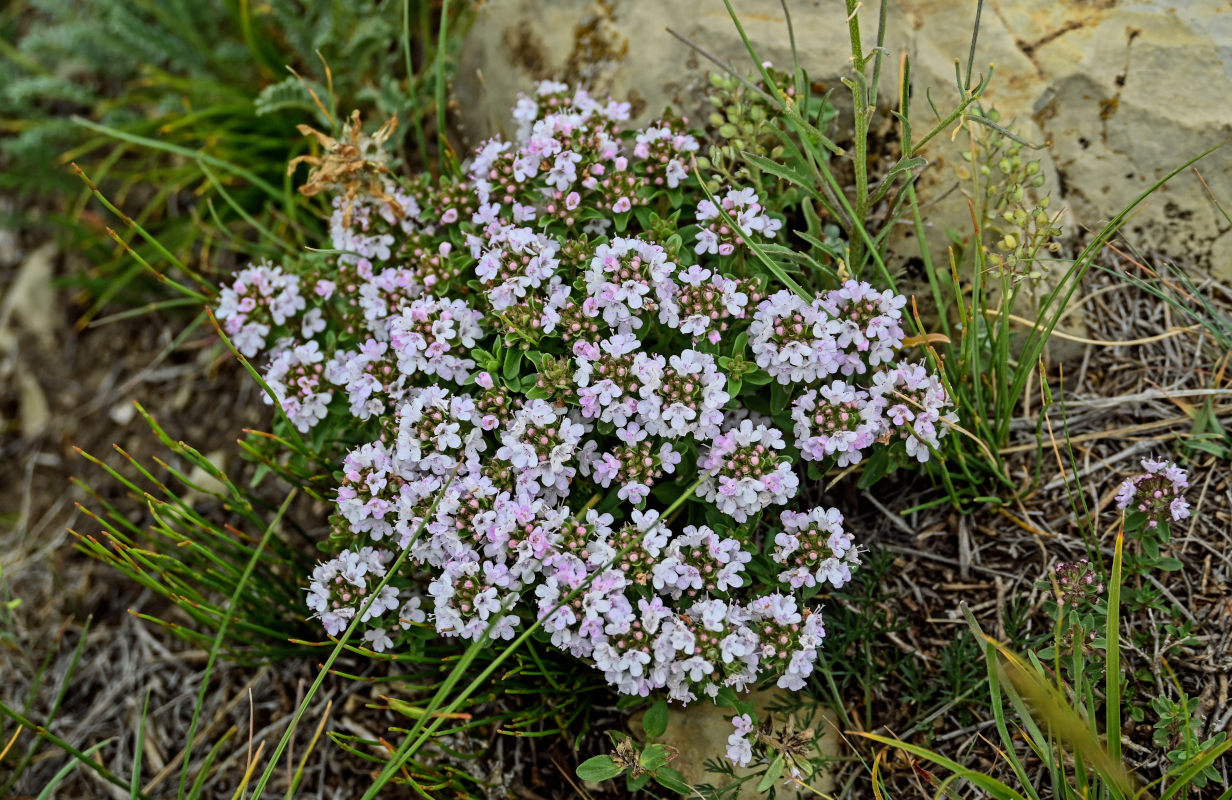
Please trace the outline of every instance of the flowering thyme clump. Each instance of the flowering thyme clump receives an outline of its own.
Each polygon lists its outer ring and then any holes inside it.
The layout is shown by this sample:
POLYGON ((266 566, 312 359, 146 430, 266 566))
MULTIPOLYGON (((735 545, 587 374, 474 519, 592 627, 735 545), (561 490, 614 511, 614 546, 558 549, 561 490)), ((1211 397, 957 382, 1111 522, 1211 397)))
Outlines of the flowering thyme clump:
POLYGON ((885 426, 891 435, 904 441, 907 454, 922 462, 927 462, 932 452, 940 446, 940 440, 947 432, 945 425, 957 422, 957 415, 951 409, 951 402, 939 379, 921 363, 902 363, 892 369, 876 373, 873 377, 872 395, 876 404, 880 407, 885 426))
POLYGON ((842 588, 859 562, 858 549, 836 508, 791 507, 805 472, 845 469, 877 454, 881 468, 929 459, 954 417, 942 383, 923 365, 903 361, 902 296, 856 281, 836 284, 817 274, 807 290, 787 291, 750 256, 750 245, 780 238, 782 200, 743 186, 720 187, 709 201, 690 165, 700 143, 679 118, 628 129, 629 106, 545 81, 514 109, 517 136, 483 143, 457 176, 399 185, 374 166, 384 163, 362 139, 337 181, 326 256, 298 268, 251 265, 222 296, 216 313, 245 354, 260 358, 276 401, 319 453, 340 463, 326 559, 309 581, 308 605, 328 636, 340 635, 383 579, 389 582, 360 622, 363 642, 373 650, 398 652, 429 636, 508 640, 537 622, 556 648, 590 662, 618 691, 641 696, 661 691, 680 703, 768 683, 798 691, 813 671, 825 633, 820 609, 805 600, 823 584, 842 588))
POLYGON ((730 255, 750 237, 757 235, 770 239, 774 238, 782 225, 781 221, 763 213, 763 208, 754 190, 746 188, 742 190, 730 189, 717 206, 708 199, 699 202, 696 212, 699 228, 695 250, 699 254, 708 254, 730 255), (720 208, 735 224, 735 230, 720 216, 720 208))
POLYGON ((872 446, 881 430, 882 419, 868 392, 853 387, 840 380, 816 390, 809 390, 794 401, 792 415, 797 443, 803 458, 813 461, 822 461, 828 457, 837 456, 836 466, 843 467, 861 462, 863 451, 872 446))
MULTIPOLYGON (((346 628, 369 599, 386 572, 386 563, 393 559, 391 552, 365 547, 355 551, 344 551, 336 558, 318 565, 314 570, 308 593, 307 605, 319 616, 328 635, 336 635, 346 628)), ((387 584, 367 606, 359 621, 366 622, 381 617, 384 613, 397 607, 398 589, 387 584)))
POLYGON ((837 341, 825 332, 825 318, 817 301, 807 303, 794 293, 784 290, 776 293, 760 303, 749 328, 749 339, 757 365, 784 386, 791 383, 810 384, 838 371, 841 365, 837 341))

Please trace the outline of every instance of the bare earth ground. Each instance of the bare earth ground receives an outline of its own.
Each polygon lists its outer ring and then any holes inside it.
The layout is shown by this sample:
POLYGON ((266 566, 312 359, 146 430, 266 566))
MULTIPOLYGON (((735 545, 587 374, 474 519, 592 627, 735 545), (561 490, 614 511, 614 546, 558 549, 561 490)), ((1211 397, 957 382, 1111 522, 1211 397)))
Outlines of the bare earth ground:
MULTIPOLYGON (((72 289, 59 288, 23 307, 32 324, 14 312, 0 350, 0 558, 8 594, 22 601, 0 646, 0 693, 37 722, 46 720, 89 618, 90 631, 50 732, 80 747, 115 738, 99 755, 106 768, 128 776, 142 700, 151 692, 141 785, 155 794, 172 792, 206 654, 128 613, 129 608, 175 617, 158 599, 73 549, 68 527, 90 535, 93 523, 73 505, 86 499, 68 478, 82 475, 108 500, 142 513, 138 504, 72 449, 74 445, 119 465, 113 442, 142 459, 166 452, 128 405, 138 399, 174 437, 234 462, 239 428, 265 425, 269 415, 254 386, 203 330, 170 354, 164 351, 186 321, 151 314, 77 332, 72 289)), ((875 497, 852 490, 837 496, 862 544, 885 553, 883 583, 869 610, 842 593, 829 598, 829 607, 886 620, 887 632, 867 644, 870 664, 885 673, 867 675, 865 692, 852 690, 847 710, 855 728, 908 735, 968 763, 989 766, 995 756, 990 718, 939 691, 952 670, 982 671, 978 650, 956 661, 952 645, 964 628, 958 604, 968 604, 986 631, 1004 640, 1042 634, 1047 624, 1039 610, 1045 591, 1035 586, 1057 560, 1075 560, 1085 553, 1057 456, 1049 446, 1038 463, 1034 443, 1039 390, 1028 414, 1016 423, 1015 477, 1025 483, 1038 465, 1042 486, 1016 508, 961 517, 941 507, 902 516, 895 513, 936 496, 927 485, 901 483, 875 497)), ((1182 332, 1130 347, 1085 345, 1063 379, 1069 433, 1087 506, 1100 511, 1101 546, 1109 550, 1116 534, 1113 494, 1142 456, 1167 454, 1192 428, 1189 412, 1211 396, 1224 426, 1232 426, 1227 356, 1202 332, 1182 332)), ((1193 622, 1194 643, 1170 651, 1168 663, 1207 719, 1205 736, 1228 728, 1232 715, 1228 684, 1232 666, 1232 478, 1225 462, 1205 455, 1190 465, 1193 518, 1179 527, 1170 552, 1185 568, 1157 576, 1164 593, 1193 622)), ((305 659, 262 668, 219 667, 211 683, 194 762, 234 725, 202 797, 229 797, 260 742, 275 743, 317 665, 305 659)), ((1084 286, 1090 337, 1101 342, 1140 340, 1189 324, 1153 298, 1099 271, 1084 286)), ((573 797, 580 791, 564 779, 574 763, 566 746, 501 743, 506 770, 516 758, 526 762, 507 785, 513 797, 573 797)), ((362 684, 329 682, 296 740, 295 760, 332 699, 331 729, 382 734, 390 719, 362 711, 362 684)), ((363 766, 325 740, 314 755, 301 797, 344 797, 365 778, 363 766)), ((926 773, 908 759, 890 754, 884 774, 896 797, 932 796, 926 773)), ((1129 649, 1126 667, 1154 676, 1162 694, 1169 680, 1159 657, 1170 645, 1161 626, 1148 645, 1129 649)), ((40 745, 16 795, 33 796, 67 762, 57 749, 40 745)), ((80 768, 58 792, 61 797, 124 797, 128 794, 80 768)), ((845 761, 836 776, 852 797, 868 796, 864 766, 845 761)), ((1148 758, 1152 716, 1127 736, 1127 757, 1148 758)), ((10 297, 29 262, 0 258, 0 287, 10 297)), ((1205 293, 1225 314, 1232 314, 1232 290, 1207 282, 1205 293)), ((1062 414, 1055 406, 1043 431, 1062 441, 1062 414)), ((35 739, 24 730, 13 746, 22 753, 35 739)), ((59 256, 51 256, 54 276, 71 271, 59 256)), ((2 750, 16 726, 5 723, 2 750)), ((1120 259, 1127 272, 1141 268, 1120 259)))

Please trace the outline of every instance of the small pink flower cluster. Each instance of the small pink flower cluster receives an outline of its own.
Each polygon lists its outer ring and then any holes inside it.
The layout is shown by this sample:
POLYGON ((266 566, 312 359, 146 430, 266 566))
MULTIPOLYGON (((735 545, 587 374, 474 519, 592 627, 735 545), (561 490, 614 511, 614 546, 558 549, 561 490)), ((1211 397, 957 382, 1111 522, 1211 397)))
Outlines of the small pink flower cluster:
POLYGON ((1153 529, 1168 521, 1180 521, 1190 515, 1189 505, 1183 494, 1189 485, 1186 471, 1173 462, 1144 458, 1140 463, 1144 472, 1126 480, 1121 484, 1116 498, 1119 509, 1146 514, 1146 527, 1153 529))
POLYGON ((730 189, 717 206, 708 199, 699 202, 696 212, 699 228, 696 237, 695 252, 700 255, 705 254, 730 255, 749 238, 756 235, 773 240, 782 225, 781 221, 765 213, 763 208, 754 190, 747 188, 742 190, 730 189), (735 225, 734 230, 721 216, 719 208, 735 225))
MULTIPOLYGON (((298 276, 285 273, 282 268, 264 263, 250 266, 240 271, 232 285, 221 290, 219 301, 213 312, 238 350, 246 356, 252 357, 266 347, 272 326, 285 326, 307 306, 301 294, 298 276)), ((314 334, 305 331, 305 339, 314 334)))

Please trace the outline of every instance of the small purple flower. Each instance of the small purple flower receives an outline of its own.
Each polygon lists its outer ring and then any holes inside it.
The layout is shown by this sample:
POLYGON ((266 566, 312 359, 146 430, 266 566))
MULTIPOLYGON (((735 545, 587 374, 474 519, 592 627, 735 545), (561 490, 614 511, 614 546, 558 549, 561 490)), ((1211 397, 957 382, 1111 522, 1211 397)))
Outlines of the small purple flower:
POLYGON ((840 588, 850 581, 852 568, 860 564, 858 550, 853 545, 851 535, 842 528, 843 516, 836 508, 816 508, 805 514, 785 510, 780 517, 784 528, 775 538, 776 549, 772 555, 774 561, 789 568, 778 575, 778 579, 787 583, 794 589, 809 587, 828 582, 835 588, 840 588))
POLYGON ((750 715, 742 714, 731 718, 734 731, 728 738, 727 743, 726 754, 729 760, 738 767, 745 767, 752 762, 752 743, 748 738, 754 731, 755 726, 750 715))
POLYGON ((889 434, 904 441, 907 454, 922 463, 930 459, 931 451, 940 447, 940 439, 947 435, 949 426, 958 422, 951 399, 938 378, 921 363, 903 363, 889 370, 879 371, 873 375, 873 386, 870 391, 871 403, 879 409, 883 420, 883 430, 888 429, 889 434))
POLYGON ((1143 458, 1141 462, 1143 473, 1128 479, 1121 484, 1117 496, 1117 508, 1124 510, 1141 512, 1147 515, 1147 524, 1156 527, 1162 522, 1183 520, 1191 514, 1183 492, 1189 487, 1187 472, 1172 462, 1143 458))

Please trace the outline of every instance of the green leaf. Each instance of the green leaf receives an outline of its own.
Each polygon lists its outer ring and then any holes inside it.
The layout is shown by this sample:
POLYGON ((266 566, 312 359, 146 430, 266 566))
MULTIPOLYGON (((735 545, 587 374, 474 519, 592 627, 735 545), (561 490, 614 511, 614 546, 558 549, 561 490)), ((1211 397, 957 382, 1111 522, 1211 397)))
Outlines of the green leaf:
POLYGON ((669 767, 663 767, 654 772, 654 779, 662 786, 681 795, 690 795, 693 791, 692 787, 685 781, 680 773, 669 767))
POLYGON ((767 158, 742 150, 742 157, 750 163, 756 166, 764 172, 777 177, 801 188, 816 199, 823 199, 811 178, 784 165, 767 158))
POLYGON ((666 745, 660 744, 651 744, 644 749, 638 759, 639 766, 648 771, 653 771, 658 769, 666 764, 668 760, 668 751, 666 745))
POLYGON ((734 690, 729 687, 725 687, 719 691, 715 699, 717 705, 733 709, 738 714, 754 714, 754 704, 746 699, 742 699, 734 690))
POLYGON ((1142 540, 1143 550, 1148 557, 1154 561, 1159 560, 1159 543, 1154 537, 1144 537, 1142 540))
POLYGON ((869 488, 885 475, 888 465, 888 451, 879 448, 865 463, 865 467, 857 483, 858 488, 863 489, 869 488))
POLYGON ((520 373, 523 358, 523 354, 521 350, 517 348, 512 348, 506 351, 503 367, 503 376, 507 382, 514 382, 520 373))
POLYGON ((639 791, 648 783, 651 778, 651 773, 643 773, 634 778, 630 772, 627 776, 627 787, 629 791, 639 791))
POLYGON ((650 740, 657 739, 665 733, 669 716, 669 710, 666 701, 660 699, 648 709, 643 718, 643 726, 646 736, 650 740))
POLYGON ((774 379, 767 373, 759 368, 745 374, 743 377, 745 381, 751 385, 758 386, 762 386, 768 384, 774 379))
POLYGON ((1154 562, 1153 566, 1164 571, 1178 571, 1184 568, 1184 564, 1180 560, 1170 557, 1161 557, 1154 562))
POLYGON ((785 385, 775 381, 771 387, 770 408, 772 415, 778 414, 784 411, 789 403, 791 390, 785 385))
POLYGON ((577 766, 576 773, 578 778, 585 781, 599 782, 616 777, 625 770, 609 755, 599 755, 586 760, 577 766))
POLYGON ((889 171, 886 175, 883 181, 888 182, 898 173, 903 172, 908 172, 927 165, 927 161, 921 157, 915 156, 897 162, 889 171))
POLYGON ((481 348, 477 348, 472 351, 472 358, 475 360, 479 370, 493 373, 497 371, 499 367, 499 361, 494 354, 481 348))
MULTIPOLYGON (((270 84, 260 91, 254 101, 254 109, 258 117, 287 109, 296 109, 313 111, 317 110, 304 81, 294 75, 276 83, 270 84)), ((318 96, 326 96, 322 93, 318 96)))
POLYGON ((781 776, 783 772, 785 764, 783 757, 780 755, 776 757, 762 777, 757 786, 756 791, 759 793, 765 793, 776 783, 781 776))

